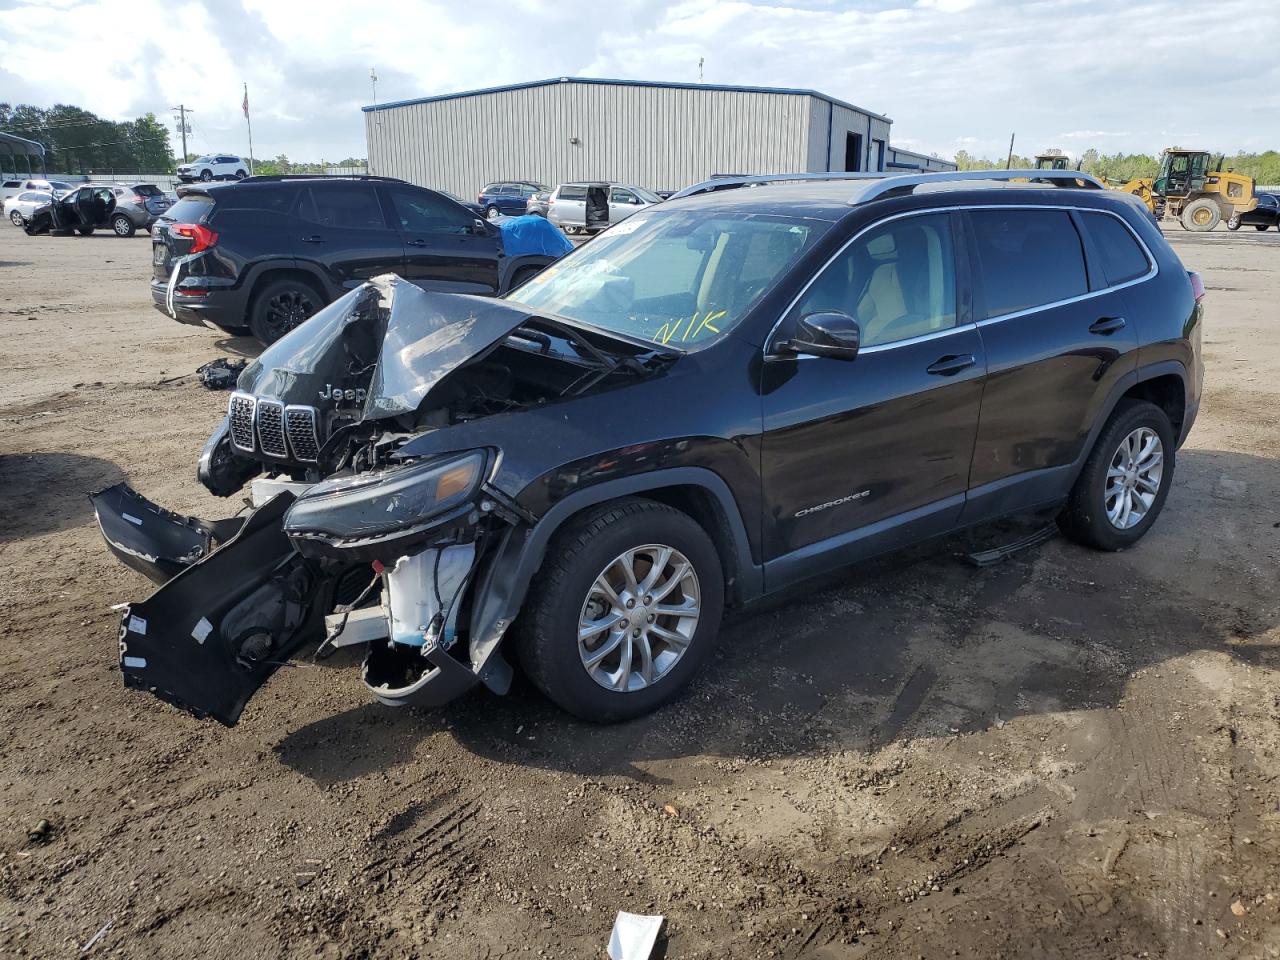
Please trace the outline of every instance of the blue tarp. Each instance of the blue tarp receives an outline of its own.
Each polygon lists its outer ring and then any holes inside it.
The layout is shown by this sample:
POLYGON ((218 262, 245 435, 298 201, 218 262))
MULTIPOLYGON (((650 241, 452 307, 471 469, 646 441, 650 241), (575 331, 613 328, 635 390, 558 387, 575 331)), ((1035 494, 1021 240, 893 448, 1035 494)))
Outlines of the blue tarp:
POLYGON ((497 223, 502 232, 503 248, 507 256, 538 255, 558 257, 573 250, 573 245, 559 228, 543 217, 534 214, 500 219, 497 223))

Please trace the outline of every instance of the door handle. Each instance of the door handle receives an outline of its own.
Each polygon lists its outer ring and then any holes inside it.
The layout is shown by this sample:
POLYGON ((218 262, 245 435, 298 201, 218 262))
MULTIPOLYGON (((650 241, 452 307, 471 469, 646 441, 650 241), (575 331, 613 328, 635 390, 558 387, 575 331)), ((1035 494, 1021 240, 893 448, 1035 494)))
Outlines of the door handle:
POLYGON ((1089 326, 1089 331, 1094 334, 1108 336, 1120 330, 1126 326, 1126 321, 1124 317, 1104 317, 1096 321, 1089 326))
POLYGON ((427 241, 423 239, 412 239, 405 241, 407 245, 418 247, 422 247, 427 246, 427 241))
POLYGON ((927 372, 932 375, 951 376, 975 364, 976 360, 975 355, 947 355, 936 361, 927 368, 927 372))
POLYGON ((319 235, 314 235, 301 238, 303 243, 323 243, 324 241, 323 237, 319 235))

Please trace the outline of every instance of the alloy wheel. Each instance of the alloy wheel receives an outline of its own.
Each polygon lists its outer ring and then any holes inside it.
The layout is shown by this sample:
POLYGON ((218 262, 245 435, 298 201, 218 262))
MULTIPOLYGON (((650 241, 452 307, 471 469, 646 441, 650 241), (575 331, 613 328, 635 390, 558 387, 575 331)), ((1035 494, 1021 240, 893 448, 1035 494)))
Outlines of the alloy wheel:
POLYGON ((500 216, 500 212, 497 207, 491 206, 486 211, 486 218, 491 221, 495 220, 500 216))
POLYGON ((25 224, 24 223, 22 216, 17 210, 12 210, 9 217, 14 226, 21 227, 25 224))
POLYGON ((303 291, 295 289, 282 292, 277 294, 267 301, 265 312, 265 318, 273 340, 283 336, 309 318, 315 309, 310 297, 303 291))
POLYGON ((650 544, 632 548, 612 560, 595 579, 581 608, 578 625, 578 649, 583 666, 595 682, 608 690, 625 693, 648 688, 668 674, 687 651, 697 630, 701 609, 701 594, 697 574, 691 562, 677 549, 663 544, 650 544))
POLYGON ((123 237, 128 235, 130 231, 130 223, 125 217, 117 217, 113 222, 113 231, 119 236, 123 237))
POLYGON ((1113 455, 1107 472, 1104 502, 1107 518, 1114 527, 1123 530, 1137 526, 1146 516, 1159 493, 1163 475, 1164 451, 1159 435, 1152 429, 1144 426, 1131 431, 1121 442, 1113 455))

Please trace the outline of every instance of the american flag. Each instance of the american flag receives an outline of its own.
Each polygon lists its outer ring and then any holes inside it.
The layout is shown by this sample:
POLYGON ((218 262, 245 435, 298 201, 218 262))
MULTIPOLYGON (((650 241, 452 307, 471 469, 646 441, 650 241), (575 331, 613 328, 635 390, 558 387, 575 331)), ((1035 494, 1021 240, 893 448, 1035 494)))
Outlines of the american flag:
POLYGON ((244 97, 242 103, 242 110, 247 120, 249 116, 249 101, 247 91, 247 83, 244 89, 244 97))

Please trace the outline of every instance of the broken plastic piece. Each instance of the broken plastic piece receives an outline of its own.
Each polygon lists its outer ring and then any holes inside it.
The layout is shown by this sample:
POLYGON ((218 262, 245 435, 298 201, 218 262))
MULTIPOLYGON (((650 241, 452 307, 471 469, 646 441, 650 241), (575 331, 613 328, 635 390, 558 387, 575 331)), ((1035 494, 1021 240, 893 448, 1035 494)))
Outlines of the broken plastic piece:
POLYGON ((1046 542, 1056 536, 1058 531, 1056 525, 1050 524, 1026 536, 999 547, 967 554, 966 559, 975 566, 982 568, 990 566, 1003 561, 1019 552, 1046 542))
POLYGON ((229 390, 235 387, 238 377, 247 365, 248 361, 244 359, 231 360, 225 357, 221 357, 200 366, 196 372, 200 377, 203 385, 209 390, 229 390))
POLYGON ((640 915, 619 911, 613 927, 608 948, 609 957, 613 960, 648 960, 654 947, 664 919, 661 915, 640 915))

